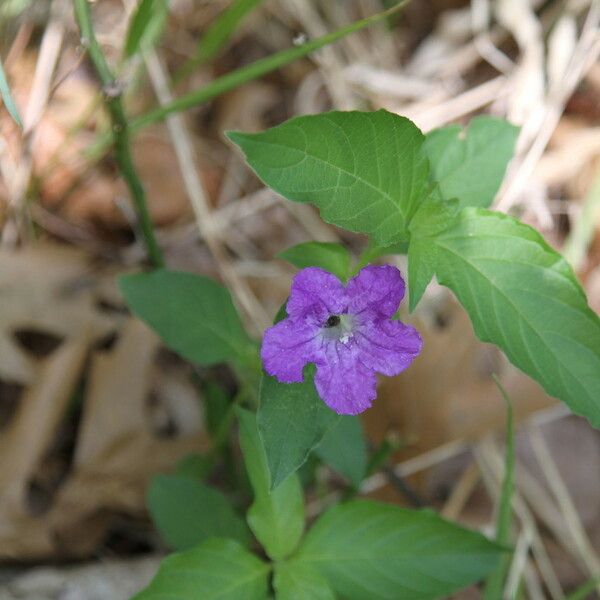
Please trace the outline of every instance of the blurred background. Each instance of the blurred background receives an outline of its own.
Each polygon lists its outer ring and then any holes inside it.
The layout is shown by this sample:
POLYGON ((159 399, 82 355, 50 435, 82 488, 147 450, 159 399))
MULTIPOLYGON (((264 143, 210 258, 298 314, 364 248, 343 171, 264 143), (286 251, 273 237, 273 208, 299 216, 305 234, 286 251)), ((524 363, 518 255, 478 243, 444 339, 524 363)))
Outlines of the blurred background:
MULTIPOLYGON (((4 106, 0 107, 0 599, 125 599, 149 581, 166 549, 148 517, 144 493, 154 474, 172 471, 182 458, 209 447, 201 381, 216 381, 233 393, 234 380, 226 368, 197 370, 166 350, 151 331, 129 315, 115 286, 115 276, 144 267, 146 256, 127 191, 106 141, 109 123, 100 86, 91 67, 68 0, 3 0, 0 4, 0 58, 24 129, 19 129, 4 106)), ((412 0, 398 14, 134 133, 132 141, 136 167, 147 191, 150 213, 169 267, 215 276, 230 288, 248 329, 258 338, 286 297, 293 270, 274 255, 305 240, 340 241, 358 255, 367 239, 324 224, 313 207, 285 202, 259 182, 224 137, 225 129, 260 130, 297 115, 336 109, 386 109, 411 118, 424 132, 483 113, 500 116, 521 127, 517 150, 494 206, 536 227, 574 265, 594 309, 600 311, 600 4, 586 0, 412 0)), ((363 493, 394 503, 432 507, 469 526, 492 532, 503 471, 505 406, 491 375, 501 374, 518 418, 514 538, 518 552, 510 576, 521 598, 558 600, 600 571, 600 435, 510 365, 498 350, 475 340, 468 318, 449 292, 432 283, 412 320, 424 334, 425 350, 405 375, 383 381, 375 407, 363 416, 369 444, 387 454, 386 468, 363 482, 363 493)), ((385 0, 196 0, 171 0, 156 46, 123 62, 121 57, 135 0, 98 0, 92 4, 96 34, 118 79, 109 95, 122 93, 127 114, 133 118, 269 55, 298 46, 393 5, 385 0)), ((342 493, 343 481, 321 465, 307 497, 309 514, 316 515, 342 493)), ((474 588, 456 598, 479 598, 474 588)), ((402 258, 389 258, 405 271, 402 258)))

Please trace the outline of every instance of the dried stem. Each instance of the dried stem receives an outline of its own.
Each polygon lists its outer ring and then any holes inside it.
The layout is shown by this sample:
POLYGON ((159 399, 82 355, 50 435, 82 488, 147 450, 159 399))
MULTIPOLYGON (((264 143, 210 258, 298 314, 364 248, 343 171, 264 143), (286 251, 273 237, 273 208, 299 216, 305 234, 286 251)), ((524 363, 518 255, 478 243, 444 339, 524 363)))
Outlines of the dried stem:
MULTIPOLYGON (((214 219, 207 196, 197 169, 193 146, 181 116, 173 113, 167 119, 167 125, 174 143, 174 147, 180 166, 184 185, 189 196, 196 219, 197 226, 207 246, 211 252, 228 287, 233 293, 238 302, 250 318, 256 332, 260 332, 270 324, 270 320, 248 284, 232 265, 220 236, 214 224, 214 219)), ((162 64, 154 52, 150 51, 145 55, 146 65, 157 96, 162 105, 172 101, 172 96, 162 64)))
POLYGON ((150 260, 155 267, 160 267, 164 265, 163 257, 155 237, 148 209, 144 188, 137 174, 133 161, 130 147, 129 126, 123 107, 120 88, 108 65, 95 36, 92 24, 90 11, 87 0, 74 0, 75 14, 82 36, 82 44, 87 50, 93 65, 102 84, 106 109, 110 114, 116 159, 123 177, 129 189, 136 211, 139 225, 150 260))

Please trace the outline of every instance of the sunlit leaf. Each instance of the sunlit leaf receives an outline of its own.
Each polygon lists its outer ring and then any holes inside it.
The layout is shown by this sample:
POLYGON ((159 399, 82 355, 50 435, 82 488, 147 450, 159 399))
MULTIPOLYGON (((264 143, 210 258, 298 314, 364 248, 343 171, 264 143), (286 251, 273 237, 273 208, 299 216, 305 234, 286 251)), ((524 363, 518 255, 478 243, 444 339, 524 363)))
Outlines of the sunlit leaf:
POLYGON ((431 511, 416 511, 365 500, 358 500, 336 506, 323 515, 308 533, 293 561, 317 569, 340 596, 348 600, 409 598, 415 600, 442 598, 484 577, 496 567, 503 550, 481 535, 444 520, 431 511))
POLYGON ((383 110, 375 112, 332 112, 293 118, 280 125, 259 133, 229 132, 228 137, 241 147, 249 164, 265 183, 289 200, 312 203, 320 209, 321 217, 328 222, 352 231, 369 233, 379 245, 387 245, 408 239, 408 224, 420 204, 428 194, 428 162, 422 150, 424 136, 410 120, 383 110))

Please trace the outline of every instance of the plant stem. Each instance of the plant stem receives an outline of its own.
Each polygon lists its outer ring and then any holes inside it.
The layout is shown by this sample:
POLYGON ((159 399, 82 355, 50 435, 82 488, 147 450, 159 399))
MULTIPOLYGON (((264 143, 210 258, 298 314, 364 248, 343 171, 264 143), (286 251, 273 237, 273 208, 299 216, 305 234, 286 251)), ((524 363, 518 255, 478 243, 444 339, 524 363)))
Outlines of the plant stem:
POLYGON ((132 130, 136 132, 149 125, 164 120, 168 115, 192 108, 243 84, 256 79, 274 70, 290 63, 338 40, 352 33, 384 19, 395 13, 407 4, 409 0, 402 0, 392 7, 386 10, 366 18, 354 22, 344 27, 298 46, 283 50, 247 65, 223 76, 201 88, 190 92, 164 105, 136 118, 132 122, 132 130))
POLYGON ((600 173, 598 173, 584 202, 582 210, 573 227, 563 247, 563 255, 567 261, 569 261, 575 270, 580 269, 586 256, 587 250, 592 240, 596 224, 600 219, 600 173))
MULTIPOLYGON (((508 547, 510 543, 510 533, 512 513, 512 500, 514 489, 515 454, 514 433, 514 425, 511 400, 497 376, 494 373, 493 378, 504 399, 507 408, 506 431, 506 445, 504 478, 502 485, 496 528, 496 541, 500 546, 508 547)), ((502 597, 503 591, 512 560, 513 551, 503 554, 498 566, 487 578, 483 594, 483 600, 493 600, 502 597)))
POLYGON ((140 229, 150 260, 154 267, 162 267, 164 263, 163 255, 157 243, 149 213, 144 189, 135 169, 130 147, 130 129, 123 107, 120 87, 109 67, 94 34, 88 0, 74 0, 75 15, 81 32, 82 45, 86 48, 103 88, 104 102, 111 119, 113 139, 116 159, 123 177, 129 189, 136 211, 140 229))
MULTIPOLYGON (((391 16, 407 4, 411 0, 402 0, 389 9, 353 23, 296 47, 289 48, 273 54, 222 76, 202 87, 185 94, 166 104, 137 117, 132 120, 130 130, 135 133, 147 126, 162 121, 171 114, 189 109, 211 100, 218 96, 267 74, 338 40, 352 33, 391 16)), ((96 159, 101 156, 110 143, 110 138, 101 134, 87 153, 88 159, 96 159)), ((84 0, 75 0, 77 5, 84 0)))

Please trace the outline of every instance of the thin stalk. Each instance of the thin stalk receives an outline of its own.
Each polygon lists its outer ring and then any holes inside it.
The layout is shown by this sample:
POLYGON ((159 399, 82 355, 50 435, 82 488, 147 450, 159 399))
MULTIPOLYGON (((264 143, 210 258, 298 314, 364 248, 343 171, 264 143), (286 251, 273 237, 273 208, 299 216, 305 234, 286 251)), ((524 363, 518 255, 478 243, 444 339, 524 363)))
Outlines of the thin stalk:
POLYGON ((596 224, 600 219, 600 171, 596 176, 592 186, 585 200, 581 213, 575 223, 563 247, 563 255, 567 261, 569 261, 575 270, 580 268, 586 256, 587 250, 592 240, 596 224))
POLYGON ((201 88, 190 92, 133 120, 131 126, 135 132, 147 126, 163 120, 170 114, 183 111, 192 108, 243 84, 256 79, 274 70, 290 63, 365 27, 390 16, 402 8, 409 0, 403 0, 389 9, 363 19, 359 20, 328 34, 295 47, 278 52, 225 75, 201 88))
MULTIPOLYGON (((133 119, 130 126, 131 132, 136 133, 145 127, 164 120, 168 115, 186 110, 207 102, 222 94, 263 76, 338 40, 352 33, 391 16, 407 4, 411 0, 403 0, 389 9, 353 23, 296 47, 283 50, 227 74, 198 89, 192 91, 163 105, 133 119)), ((88 159, 97 159, 103 154, 110 143, 110 138, 101 134, 87 153, 88 159)), ((76 4, 84 1, 76 0, 76 4)))
POLYGON ((0 61, 0 98, 3 102, 7 110, 19 128, 23 129, 23 124, 17 107, 12 96, 11 90, 4 71, 1 60, 0 61))
POLYGON ((223 11, 203 34, 194 56, 183 65, 175 74, 173 78, 173 84, 179 83, 190 76, 196 68, 214 58, 229 39, 244 18, 264 0, 234 0, 228 8, 223 11))
MULTIPOLYGON (((505 464, 499 508, 496 527, 496 541, 499 545, 508 548, 510 541, 512 514, 512 500, 514 492, 515 451, 514 434, 514 424, 511 401, 506 391, 497 377, 493 375, 494 380, 505 402, 507 410, 506 427, 506 445, 505 464)), ((483 595, 484 600, 495 600, 502 597, 502 592, 511 564, 513 552, 506 552, 501 558, 500 563, 487 579, 483 595)))
POLYGON ((594 590, 600 583, 600 577, 593 577, 578 588, 567 597, 566 600, 585 600, 594 590))
POLYGON ((90 58, 102 85, 105 106, 110 116, 112 125, 112 134, 116 159, 123 177, 127 185, 134 203, 140 229, 151 263, 156 267, 162 267, 164 263, 163 256, 155 237, 146 200, 144 188, 138 176, 133 162, 130 145, 130 127, 123 108, 120 88, 108 65, 95 36, 91 20, 91 14, 87 0, 74 0, 75 15, 81 32, 82 45, 87 49, 90 58))

